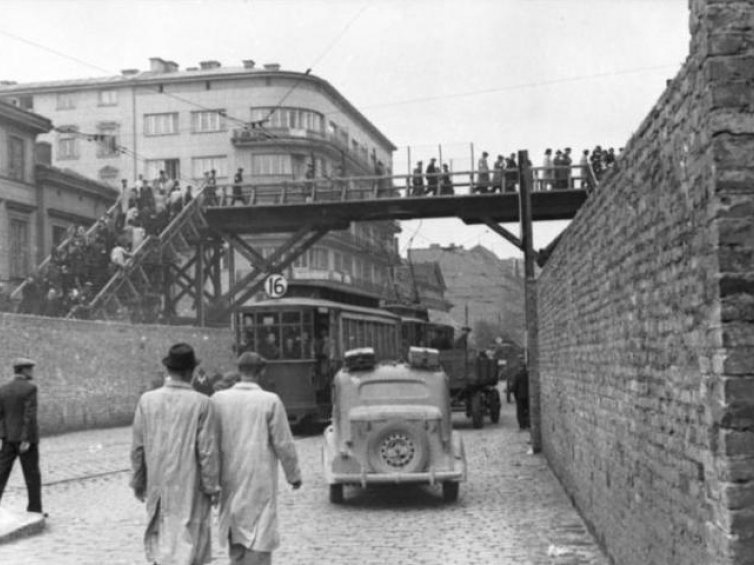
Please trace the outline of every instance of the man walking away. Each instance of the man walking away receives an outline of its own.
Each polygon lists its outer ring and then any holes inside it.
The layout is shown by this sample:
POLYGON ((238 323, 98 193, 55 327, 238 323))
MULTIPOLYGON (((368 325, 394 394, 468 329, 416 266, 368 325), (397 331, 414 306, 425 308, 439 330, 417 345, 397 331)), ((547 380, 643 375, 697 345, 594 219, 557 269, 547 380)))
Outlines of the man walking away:
POLYGON ((20 459, 27 490, 28 499, 27 512, 42 513, 41 492, 41 476, 39 468, 39 453, 38 449, 39 437, 37 421, 37 387, 31 383, 35 362, 26 358, 18 358, 13 361, 14 379, 0 388, 0 437, 2 444, 0 451, 0 500, 3 493, 16 458, 20 459))
POLYGON ((246 201, 245 197, 243 193, 243 168, 238 168, 238 169, 234 177, 234 181, 232 189, 233 191, 230 206, 234 206, 236 201, 240 200, 242 204, 246 205, 246 201))
POLYGON ((231 565, 271 565, 272 551, 280 545, 277 517, 278 461, 282 464, 287 481, 296 490, 302 483, 298 460, 285 409, 280 399, 276 394, 262 390, 258 383, 265 369, 266 360, 257 353, 247 352, 239 356, 238 365, 242 380, 229 389, 216 392, 210 399, 218 415, 222 474, 219 525, 220 540, 228 540, 231 565))
POLYGON ((516 413, 520 430, 528 429, 530 425, 529 418, 529 401, 528 378, 528 370, 525 361, 522 359, 520 365, 513 379, 511 387, 511 391, 514 395, 516 403, 516 413))
POLYGON ((142 395, 137 407, 133 425, 133 440, 131 452, 132 474, 131 485, 138 500, 146 502, 148 522, 144 539, 147 558, 150 563, 161 565, 202 565, 211 561, 211 505, 219 499, 219 455, 217 449, 216 424, 213 410, 208 397, 193 390, 191 383, 194 370, 198 364, 192 347, 184 342, 172 346, 163 362, 169 375, 162 387, 142 395))

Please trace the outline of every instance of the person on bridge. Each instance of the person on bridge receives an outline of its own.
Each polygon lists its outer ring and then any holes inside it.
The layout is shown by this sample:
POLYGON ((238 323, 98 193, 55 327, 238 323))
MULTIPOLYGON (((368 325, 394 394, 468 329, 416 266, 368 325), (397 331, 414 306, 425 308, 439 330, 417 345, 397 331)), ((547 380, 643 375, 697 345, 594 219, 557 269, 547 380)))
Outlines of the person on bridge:
POLYGON ((516 187, 519 181, 519 172, 518 165, 516 161, 516 155, 512 152, 509 157, 505 161, 505 170, 504 177, 505 193, 511 193, 516 192, 516 187))
POLYGON ((455 193, 450 171, 447 164, 443 164, 442 169, 440 189, 440 194, 445 195, 452 195, 455 193))
POLYGON ((239 168, 234 176, 234 181, 232 189, 232 197, 231 201, 229 205, 232 206, 235 204, 236 200, 240 200, 242 204, 246 205, 246 200, 243 194, 243 168, 239 168))
POLYGON ((431 158, 429 163, 426 169, 426 177, 427 187, 426 194, 436 196, 438 192, 439 171, 435 164, 437 159, 431 158))
POLYGON ((202 565, 211 561, 211 506, 219 501, 220 462, 215 415, 209 397, 194 390, 191 384, 195 368, 198 364, 192 347, 185 343, 177 343, 171 347, 163 362, 169 376, 161 388, 144 393, 138 402, 133 423, 133 437, 131 451, 132 475, 130 485, 137 499, 146 503, 147 527, 144 538, 146 554, 149 563, 161 565, 202 565))
POLYGON ((418 160, 416 167, 413 172, 412 179, 412 187, 411 196, 424 196, 425 192, 424 186, 423 167, 423 162, 418 160))
POLYGON ((241 380, 229 389, 216 392, 210 400, 218 415, 218 434, 220 438, 221 466, 221 492, 219 518, 219 538, 224 543, 227 539, 231 565, 270 565, 272 560, 272 553, 280 544, 277 515, 278 463, 282 466, 287 481, 295 491, 303 484, 297 455, 285 408, 276 394, 262 390, 258 383, 265 370, 266 360, 256 353, 246 352, 239 357, 238 366, 241 380))
POLYGON ((41 490, 41 476, 39 468, 39 435, 37 421, 37 387, 31 383, 35 362, 27 358, 17 358, 13 361, 14 379, 0 388, 0 437, 2 444, 0 451, 0 499, 1 499, 16 457, 20 460, 27 489, 28 503, 27 512, 42 513, 41 490))
POLYGON ((489 167, 487 160, 488 154, 485 150, 478 162, 477 169, 477 181, 472 192, 484 194, 488 193, 490 184, 489 167))
POLYGON ((492 190, 493 193, 498 192, 503 193, 503 177, 505 165, 505 160, 502 155, 498 155, 496 160, 493 165, 492 190))

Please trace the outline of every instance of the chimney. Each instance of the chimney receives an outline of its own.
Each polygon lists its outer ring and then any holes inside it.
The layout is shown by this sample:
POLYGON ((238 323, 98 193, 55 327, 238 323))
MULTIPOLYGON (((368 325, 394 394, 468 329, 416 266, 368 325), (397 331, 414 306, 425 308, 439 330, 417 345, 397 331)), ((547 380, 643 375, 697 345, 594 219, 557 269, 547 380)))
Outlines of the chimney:
POLYGON ((150 63, 150 72, 156 72, 161 73, 166 72, 166 62, 162 59, 158 57, 154 57, 149 59, 150 63))
POLYGON ((166 61, 165 64, 165 72, 171 73, 173 72, 177 72, 179 68, 179 66, 176 62, 172 61, 166 61))
POLYGON ((266 64, 264 65, 264 69, 270 71, 279 71, 280 69, 280 64, 274 63, 269 63, 271 64, 266 64))
POLYGON ((129 68, 131 69, 125 69, 121 70, 121 75, 124 77, 129 77, 134 76, 140 73, 140 69, 129 68))
POLYGON ((44 165, 51 166, 52 162, 52 150, 50 142, 36 142, 35 145, 34 155, 35 157, 35 163, 44 165))
POLYGON ((209 60, 205 61, 200 61, 199 65, 202 70, 207 70, 221 67, 221 63, 215 60, 209 60))
POLYGON ((244 68, 249 69, 253 69, 255 66, 255 61, 250 59, 242 60, 244 68))

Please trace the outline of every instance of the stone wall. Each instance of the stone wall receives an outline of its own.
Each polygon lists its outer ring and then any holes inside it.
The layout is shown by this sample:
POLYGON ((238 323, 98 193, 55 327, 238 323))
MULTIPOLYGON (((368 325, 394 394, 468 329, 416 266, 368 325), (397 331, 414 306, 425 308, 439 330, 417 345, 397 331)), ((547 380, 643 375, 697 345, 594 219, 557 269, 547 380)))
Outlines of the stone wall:
POLYGON ((45 435, 81 429, 123 425, 130 425, 138 397, 162 378, 164 371, 161 361, 173 343, 184 341, 195 347, 202 368, 211 374, 216 371, 224 372, 233 368, 232 335, 229 329, 198 328, 186 326, 151 326, 82 321, 0 313, 0 367, 8 379, 12 377, 12 358, 26 355, 36 361, 35 381, 39 389, 39 417, 41 432, 45 435))
POLYGON ((754 564, 754 167, 754 1, 691 0, 692 43, 689 59, 627 145, 618 171, 591 196, 565 234, 539 279, 539 333, 543 448, 553 468, 611 557, 620 565, 754 564))

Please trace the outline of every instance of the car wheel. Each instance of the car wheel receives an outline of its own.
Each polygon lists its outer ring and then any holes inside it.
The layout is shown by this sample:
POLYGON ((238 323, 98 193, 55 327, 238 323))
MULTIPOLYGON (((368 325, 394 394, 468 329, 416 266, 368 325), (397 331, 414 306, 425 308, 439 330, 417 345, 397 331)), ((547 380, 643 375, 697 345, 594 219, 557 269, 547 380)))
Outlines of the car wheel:
POLYGON ((483 418, 484 416, 482 404, 482 393, 478 391, 472 394, 471 401, 471 410, 472 424, 473 428, 477 429, 481 429, 483 426, 483 418))
POLYGON ((330 484, 329 487, 329 499, 331 503, 336 504, 342 504, 344 501, 344 488, 342 484, 330 484))
POLYGON ((460 483, 453 481, 447 481, 442 483, 443 500, 446 502, 453 502, 457 501, 459 495, 459 491, 460 483))
POLYGON ((368 457, 371 468, 375 471, 381 473, 405 473, 420 472, 424 470, 429 453, 428 441, 425 433, 406 421, 397 421, 389 424, 375 433, 370 439, 368 445, 368 457))
POLYGON ((488 400, 490 415, 491 422, 496 424, 500 421, 501 403, 501 399, 499 391, 497 389, 493 389, 489 394, 488 400))

